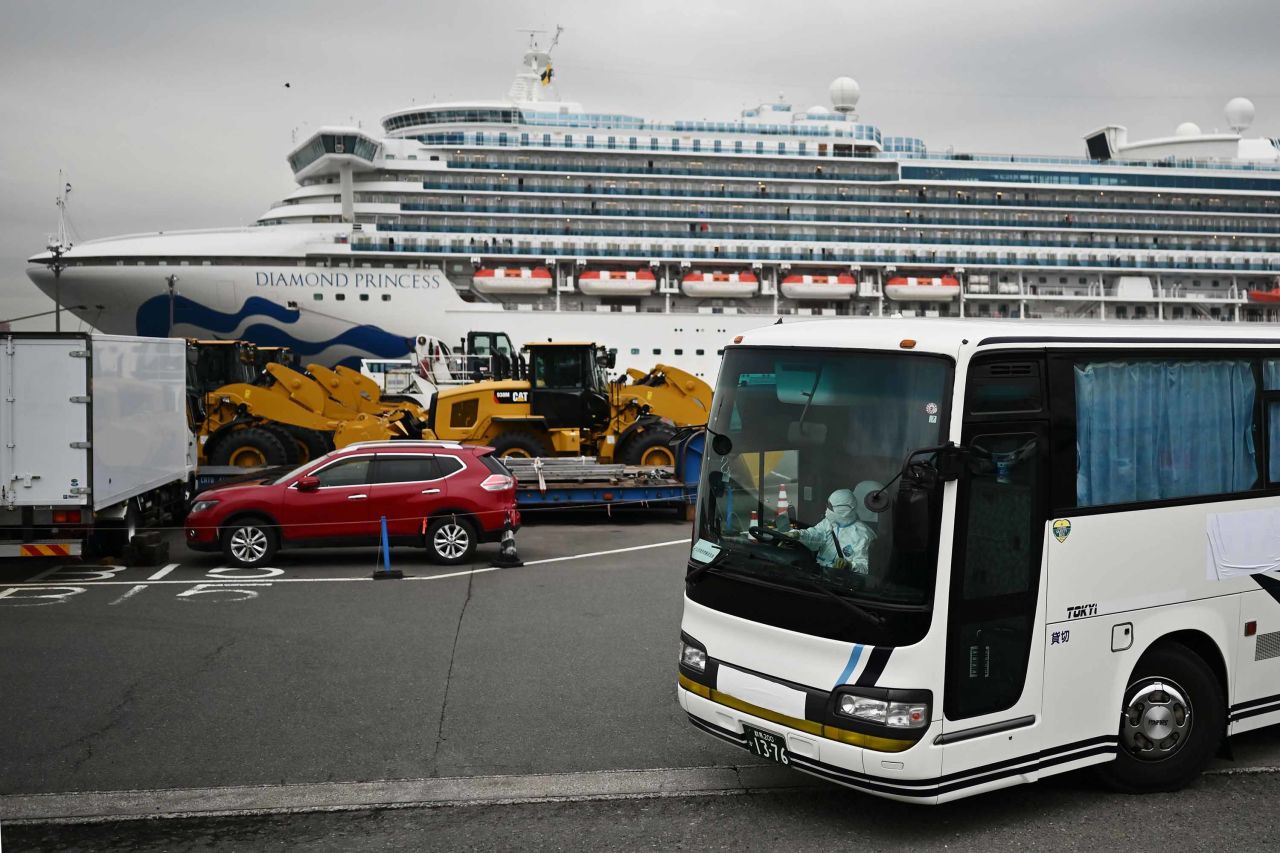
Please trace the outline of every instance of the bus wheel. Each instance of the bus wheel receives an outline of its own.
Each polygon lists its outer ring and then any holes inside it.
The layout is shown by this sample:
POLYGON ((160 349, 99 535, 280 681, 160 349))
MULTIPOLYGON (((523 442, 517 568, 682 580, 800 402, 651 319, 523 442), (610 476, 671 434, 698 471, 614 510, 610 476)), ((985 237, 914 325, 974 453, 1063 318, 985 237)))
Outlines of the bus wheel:
POLYGON ((1210 668, 1200 656, 1182 644, 1169 642, 1151 649, 1139 660, 1125 694, 1120 714, 1118 753, 1115 761, 1100 768, 1102 779, 1114 788, 1131 793, 1142 793, 1178 790, 1190 783, 1201 771, 1213 755, 1225 733, 1225 701, 1221 685, 1210 668))

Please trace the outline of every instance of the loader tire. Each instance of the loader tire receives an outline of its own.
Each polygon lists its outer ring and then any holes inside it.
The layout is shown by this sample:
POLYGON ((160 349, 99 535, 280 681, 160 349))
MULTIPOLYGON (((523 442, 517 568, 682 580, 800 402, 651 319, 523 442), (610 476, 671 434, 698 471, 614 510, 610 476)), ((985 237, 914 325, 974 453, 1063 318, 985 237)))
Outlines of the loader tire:
POLYGON ((210 456, 210 465, 227 465, 249 468, 254 467, 287 465, 287 454, 282 442, 273 432, 256 426, 236 430, 220 439, 210 456))
POLYGON ((282 428, 288 433, 299 451, 300 455, 298 460, 299 464, 310 462, 324 455, 334 449, 331 437, 319 431, 296 426, 283 426, 282 428))
POLYGON ((275 423, 262 423, 257 427, 273 434, 279 441, 284 451, 286 459, 284 464, 292 466, 297 465, 304 461, 303 456, 303 450, 285 426, 275 423))
POLYGON ((504 432, 495 437, 491 444, 494 449, 494 455, 500 458, 508 457, 523 458, 544 457, 552 455, 552 449, 545 438, 534 433, 520 430, 513 430, 504 432))
POLYGON ((630 437, 618 451, 618 457, 624 464, 633 465, 671 467, 675 467, 675 452, 671 445, 676 436, 676 431, 665 424, 655 424, 630 437))

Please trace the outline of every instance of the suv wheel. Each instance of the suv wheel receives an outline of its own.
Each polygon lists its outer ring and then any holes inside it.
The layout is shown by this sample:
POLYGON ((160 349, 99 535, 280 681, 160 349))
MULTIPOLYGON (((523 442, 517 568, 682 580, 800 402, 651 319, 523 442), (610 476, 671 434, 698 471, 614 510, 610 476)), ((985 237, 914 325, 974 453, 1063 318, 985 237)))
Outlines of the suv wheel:
POLYGON ((278 548, 278 542, 275 529, 259 519, 244 519, 232 522, 223 529, 221 539, 222 551, 227 560, 239 567, 258 567, 267 564, 275 554, 278 548))
POLYGON ((437 518, 429 524, 425 543, 429 558, 434 562, 446 565, 455 565, 468 561, 475 552, 477 544, 477 534, 474 524, 467 519, 459 516, 450 515, 437 518))

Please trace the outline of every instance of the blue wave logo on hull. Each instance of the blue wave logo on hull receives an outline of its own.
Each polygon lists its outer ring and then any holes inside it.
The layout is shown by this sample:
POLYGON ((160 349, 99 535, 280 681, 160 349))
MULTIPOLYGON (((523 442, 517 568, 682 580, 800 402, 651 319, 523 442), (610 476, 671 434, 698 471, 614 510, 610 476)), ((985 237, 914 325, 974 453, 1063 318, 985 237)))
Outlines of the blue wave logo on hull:
MULTIPOLYGON (((303 360, 315 360, 314 356, 331 347, 345 346, 375 358, 396 358, 406 356, 412 349, 412 341, 372 325, 355 325, 332 338, 318 341, 310 341, 293 336, 280 326, 263 323, 252 323, 239 336, 261 346, 288 346, 303 360)), ((175 296, 174 301, 174 325, 190 325, 207 331, 212 335, 226 335, 232 333, 248 318, 262 317, 287 325, 296 324, 301 313, 260 297, 250 297, 238 312, 231 314, 213 310, 183 296, 175 296)), ((135 318, 138 335, 163 337, 169 334, 169 299, 167 295, 159 295, 149 299, 139 307, 135 318)), ((361 355, 350 355, 336 362, 358 368, 361 355)))

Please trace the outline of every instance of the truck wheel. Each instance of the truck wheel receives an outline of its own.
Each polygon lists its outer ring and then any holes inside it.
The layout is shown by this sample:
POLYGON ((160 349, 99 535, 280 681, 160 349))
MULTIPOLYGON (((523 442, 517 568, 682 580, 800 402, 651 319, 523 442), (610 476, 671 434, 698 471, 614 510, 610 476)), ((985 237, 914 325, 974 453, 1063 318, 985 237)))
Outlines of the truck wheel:
POLYGON ((518 430, 502 432, 490 443, 494 448, 494 455, 500 458, 508 457, 523 458, 543 457, 552 455, 552 450, 544 438, 534 433, 518 430))
POLYGON ((287 465, 287 455, 283 444, 277 436, 270 431, 257 427, 250 427, 236 430, 220 439, 210 456, 210 465, 227 465, 246 468, 268 466, 287 465))
POLYGON ((304 449, 296 442, 288 429, 282 425, 273 423, 259 424, 259 428, 271 433, 278 439, 284 451, 286 459, 284 464, 293 466, 305 461, 302 457, 304 449))
POLYGON ((247 518, 234 521, 223 529, 221 537, 222 552, 229 562, 240 567, 257 567, 265 565, 272 559, 278 548, 278 541, 275 529, 262 520, 255 518, 247 518))
POLYGON ((1197 654, 1182 644, 1170 642, 1151 649, 1142 656, 1126 689, 1120 714, 1119 749, 1116 760, 1098 769, 1103 780, 1116 789, 1130 793, 1145 793, 1178 790, 1192 781, 1212 757, 1225 733, 1225 702, 1221 686, 1207 663, 1197 654))
POLYGON ((470 559, 477 547, 477 536, 474 524, 464 517, 449 515, 437 518, 429 524, 425 543, 429 558, 434 562, 446 565, 460 564, 470 559))
POLYGON ((290 435, 294 443, 300 450, 299 464, 310 462, 333 450, 333 444, 331 438, 321 432, 306 428, 294 426, 283 426, 282 428, 290 435))
POLYGON ((644 432, 632 436, 619 451, 619 457, 624 464, 648 466, 675 467, 675 450, 670 446, 676 435, 675 430, 663 424, 647 427, 644 432))

